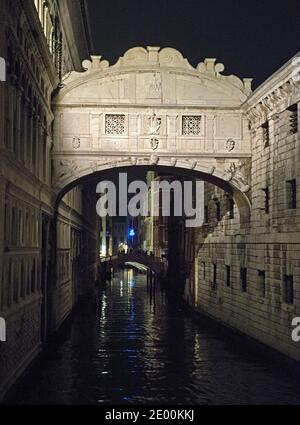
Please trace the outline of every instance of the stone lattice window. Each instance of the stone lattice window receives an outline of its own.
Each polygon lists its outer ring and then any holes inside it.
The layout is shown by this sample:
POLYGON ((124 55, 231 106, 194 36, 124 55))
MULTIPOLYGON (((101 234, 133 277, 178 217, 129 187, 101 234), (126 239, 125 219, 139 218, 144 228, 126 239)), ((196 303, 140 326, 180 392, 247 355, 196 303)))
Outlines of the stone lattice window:
POLYGON ((121 135, 125 133, 125 115, 119 114, 107 114, 105 117, 105 134, 112 135, 121 135))
POLYGON ((182 134, 185 135, 193 136, 197 136, 201 134, 201 116, 183 116, 182 119, 182 134))

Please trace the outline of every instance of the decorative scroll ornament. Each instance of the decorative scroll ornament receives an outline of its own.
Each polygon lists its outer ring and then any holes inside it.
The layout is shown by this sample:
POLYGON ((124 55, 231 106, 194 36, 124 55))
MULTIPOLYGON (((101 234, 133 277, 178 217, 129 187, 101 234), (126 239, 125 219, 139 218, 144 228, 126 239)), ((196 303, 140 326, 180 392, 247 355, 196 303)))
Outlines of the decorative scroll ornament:
POLYGON ((228 152, 230 152, 235 148, 236 142, 232 139, 228 139, 225 144, 225 147, 228 152))
POLYGON ((81 141, 79 137, 74 137, 72 143, 72 145, 75 150, 79 149, 81 145, 81 141))

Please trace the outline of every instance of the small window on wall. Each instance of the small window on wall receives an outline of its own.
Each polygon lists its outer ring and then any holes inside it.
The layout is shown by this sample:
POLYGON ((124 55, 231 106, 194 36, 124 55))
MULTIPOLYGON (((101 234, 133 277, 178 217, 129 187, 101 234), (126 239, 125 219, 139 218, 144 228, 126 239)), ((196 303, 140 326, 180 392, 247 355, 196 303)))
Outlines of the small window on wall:
POLYGON ((270 194, 269 187, 266 187, 261 190, 264 192, 264 210, 266 214, 269 214, 270 210, 270 194))
POLYGON ((233 198, 229 198, 228 201, 229 215, 229 219, 234 219, 234 202, 233 198))
POLYGON ((214 262, 213 266, 213 270, 211 271, 213 271, 212 282, 212 288, 213 290, 217 290, 217 266, 214 262))
POLYGON ((289 304, 293 304, 294 302, 294 291, 293 276, 291 275, 284 275, 283 280, 283 285, 282 298, 284 303, 289 304))
POLYGON ((229 265, 225 265, 225 278, 226 286, 229 287, 231 286, 231 269, 229 265))
POLYGON ((201 134, 201 116, 197 116, 187 115, 186 116, 182 116, 182 135, 195 136, 197 136, 201 134))
POLYGON ((241 284, 241 288, 243 292, 247 292, 247 285, 248 287, 247 282, 247 269, 245 268, 241 268, 240 273, 241 284))
POLYGON ((220 221, 221 219, 221 206, 219 201, 217 201, 216 204, 216 217, 217 221, 220 221))
POLYGON ((270 144, 270 136, 269 127, 269 123, 268 121, 263 124, 262 123, 261 129, 262 127, 262 132, 263 144, 264 148, 268 147, 270 144))
POLYGON ((202 277, 205 282, 206 279, 206 266, 205 262, 202 262, 202 277))
POLYGON ((106 114, 105 117, 105 134, 110 135, 121 135, 125 133, 125 115, 121 114, 106 114))
POLYGON ((289 128, 290 134, 296 134, 298 131, 298 106, 296 103, 288 108, 289 116, 289 128))
POLYGON ((265 297, 266 290, 265 281, 265 271, 259 270, 258 273, 258 290, 259 294, 261 297, 265 297))
POLYGON ((289 209, 296 209, 297 203, 297 188, 296 179, 293 179, 286 182, 287 203, 288 210, 289 209))

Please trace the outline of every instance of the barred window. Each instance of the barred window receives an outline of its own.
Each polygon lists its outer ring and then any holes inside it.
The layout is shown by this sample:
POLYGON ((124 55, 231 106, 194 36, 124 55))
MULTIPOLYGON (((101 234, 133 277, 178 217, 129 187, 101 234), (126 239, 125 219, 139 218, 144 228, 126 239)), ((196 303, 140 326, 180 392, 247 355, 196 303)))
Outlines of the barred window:
POLYGON ((265 271, 261 270, 258 270, 258 290, 259 294, 261 297, 265 297, 266 290, 265 279, 265 271))
POLYGON ((283 302, 289 304, 293 304, 294 302, 294 291, 293 276, 291 275, 284 275, 283 280, 283 290, 282 294, 283 302))
POLYGON ((182 134, 184 135, 197 136, 201 134, 201 116, 183 116, 182 119, 182 134))
POLYGON ((217 290, 217 266, 214 262, 213 267, 212 285, 212 290, 217 290))
POLYGON ((202 272, 203 272, 202 276, 204 281, 206 280, 206 263, 204 262, 202 262, 202 272))
POLYGON ((226 286, 229 287, 231 286, 231 269, 229 265, 225 265, 225 276, 226 286))
POLYGON ((229 216, 230 219, 233 219, 234 217, 234 202, 233 198, 230 197, 228 200, 229 216))
POLYGON ((298 106, 296 103, 288 108, 289 114, 289 121, 290 133, 292 134, 296 134, 298 131, 298 106))
POLYGON ((262 190, 264 194, 264 210, 266 214, 269 214, 270 210, 270 194, 269 187, 266 187, 262 189, 262 190))
POLYGON ((296 209, 297 205, 297 188, 296 179, 293 179, 286 182, 287 203, 288 208, 291 209, 296 209))
POLYGON ((125 130, 125 115, 121 114, 107 114, 105 117, 105 134, 112 135, 120 135, 124 134, 125 130))
POLYGON ((241 287, 241 288, 243 292, 247 292, 247 269, 245 268, 241 268, 240 271, 241 287))
POLYGON ((221 221, 221 205, 219 201, 217 201, 216 204, 216 217, 217 221, 221 221))

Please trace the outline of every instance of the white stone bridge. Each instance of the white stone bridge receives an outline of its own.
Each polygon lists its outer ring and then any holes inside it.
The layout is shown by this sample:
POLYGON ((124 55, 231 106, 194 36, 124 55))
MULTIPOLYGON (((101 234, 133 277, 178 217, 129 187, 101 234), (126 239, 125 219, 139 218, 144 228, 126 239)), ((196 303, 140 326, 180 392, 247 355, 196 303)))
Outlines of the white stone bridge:
POLYGON ((238 206, 250 208, 250 160, 251 154, 248 118, 243 110, 243 105, 251 92, 251 80, 222 75, 224 66, 213 59, 206 59, 195 68, 175 48, 137 47, 129 50, 112 66, 98 55, 83 62, 84 72, 73 72, 65 77, 63 86, 54 99, 53 105, 55 114, 54 145, 52 152, 53 168, 53 186, 58 202, 65 192, 82 181, 106 170, 135 166, 175 168, 182 174, 192 175, 215 184, 232 193, 238 206))
POLYGON ((136 263, 144 266, 158 275, 166 274, 167 269, 167 262, 158 257, 140 252, 136 252, 130 253, 126 253, 128 254, 123 253, 113 256, 101 258, 101 265, 105 265, 108 269, 112 267, 117 267, 124 264, 129 263, 136 263))

